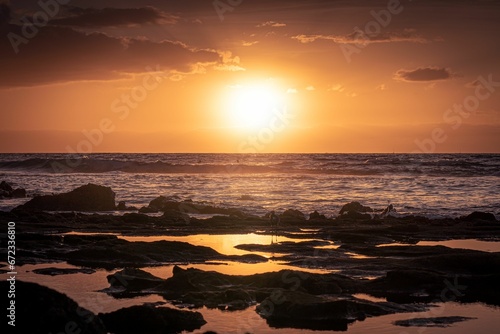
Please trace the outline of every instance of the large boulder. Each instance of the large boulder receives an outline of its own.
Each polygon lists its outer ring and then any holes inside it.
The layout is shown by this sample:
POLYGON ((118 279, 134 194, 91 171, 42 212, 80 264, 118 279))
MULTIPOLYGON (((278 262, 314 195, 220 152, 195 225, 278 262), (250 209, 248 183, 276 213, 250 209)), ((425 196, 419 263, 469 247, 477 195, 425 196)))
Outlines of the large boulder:
POLYGON ((201 313, 197 312, 178 310, 165 307, 155 307, 152 305, 142 305, 123 308, 113 312, 104 314, 100 313, 99 316, 105 324, 107 330, 112 333, 117 334, 154 333, 178 333, 184 331, 192 331, 201 328, 206 322, 201 313))
POLYGON ((12 192, 13 190, 12 186, 5 181, 2 181, 0 184, 0 190, 2 190, 8 192, 12 192))
POLYGON ((14 210, 35 211, 110 211, 116 209, 115 202, 115 194, 110 187, 101 186, 90 183, 75 189, 67 193, 52 195, 37 196, 26 203, 15 208, 14 210))
POLYGON ((300 223, 306 220, 306 218, 305 214, 298 210, 294 209, 287 209, 279 216, 280 218, 280 223, 287 224, 300 223))
MULTIPOLYGON (((18 333, 88 333, 104 334, 107 333, 101 320, 94 314, 88 310, 79 307, 77 303, 65 295, 49 288, 33 283, 29 283, 17 280, 15 283, 15 299, 9 299, 15 301, 15 327, 11 327, 18 333)), ((10 282, 3 280, 0 283, 1 290, 6 292, 11 289, 10 282)), ((7 315, 7 322, 11 320, 7 315)))
POLYGON ((374 212, 372 208, 364 206, 358 202, 351 202, 344 205, 339 212, 341 214, 336 218, 339 220, 371 220, 372 216, 368 213, 374 212))
POLYGON ((0 184, 0 198, 25 198, 26 196, 26 190, 22 188, 20 188, 14 189, 10 184, 3 180, 0 184))
POLYGON ((471 221, 479 221, 477 220, 484 221, 488 221, 492 222, 496 221, 496 218, 494 214, 485 212, 480 212, 476 211, 464 217, 462 217, 462 220, 471 221))

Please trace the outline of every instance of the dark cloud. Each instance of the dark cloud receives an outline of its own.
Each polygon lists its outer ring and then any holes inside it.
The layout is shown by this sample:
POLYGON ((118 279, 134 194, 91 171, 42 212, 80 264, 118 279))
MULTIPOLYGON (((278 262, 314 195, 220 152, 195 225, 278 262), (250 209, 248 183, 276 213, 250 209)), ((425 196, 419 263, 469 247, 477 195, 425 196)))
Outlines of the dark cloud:
MULTIPOLYGON (((104 80, 120 78, 129 73, 146 73, 146 67, 154 68, 159 67, 163 71, 178 71, 184 73, 191 73, 204 64, 223 64, 222 56, 218 51, 192 48, 180 42, 165 41, 159 42, 153 42, 147 39, 116 38, 100 33, 87 34, 64 27, 44 27, 39 30, 37 35, 30 39, 26 39, 26 44, 19 44, 19 53, 15 53, 7 37, 0 39, 0 86, 26 86, 80 80, 104 80)), ((3 27, 1 35, 24 37, 22 27, 14 25, 8 25, 8 32, 3 27)))
POLYGON ((10 8, 8 4, 4 2, 0 3, 0 26, 7 24, 10 21, 11 17, 11 12, 10 8))
POLYGON ((394 77, 396 80, 410 82, 424 82, 444 80, 452 78, 454 76, 452 72, 446 68, 432 67, 423 67, 412 70, 408 70, 402 69, 396 72, 394 77))
POLYGON ((104 9, 72 7, 67 8, 63 17, 51 20, 50 24, 54 25, 80 27, 98 27, 121 26, 128 26, 146 24, 172 24, 177 22, 178 17, 166 13, 154 7, 148 6, 140 8, 102 8, 104 9))

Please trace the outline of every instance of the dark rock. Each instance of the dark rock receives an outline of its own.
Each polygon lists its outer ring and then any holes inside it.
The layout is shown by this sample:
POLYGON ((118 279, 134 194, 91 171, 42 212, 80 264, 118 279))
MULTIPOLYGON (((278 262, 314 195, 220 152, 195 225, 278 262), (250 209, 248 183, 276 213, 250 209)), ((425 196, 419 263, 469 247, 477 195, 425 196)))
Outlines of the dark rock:
MULTIPOLYGON (((93 313, 83 308, 79 307, 77 303, 65 295, 56 291, 40 285, 16 280, 15 285, 15 328, 17 333, 33 333, 37 334, 48 333, 90 333, 103 334, 107 333, 101 320, 93 313)), ((9 282, 3 279, 0 283, 1 291, 9 291, 9 282)), ((10 321, 8 315, 6 321, 10 321)))
POLYGON ((211 248, 202 246, 195 246, 188 243, 175 241, 135 242, 130 242, 118 239, 113 239, 95 243, 86 247, 60 255, 62 259, 66 259, 70 264, 92 267, 108 268, 127 267, 138 267, 162 263, 177 262, 185 262, 198 263, 213 260, 221 260, 227 257, 219 253, 211 248))
POLYGON ((151 212, 158 212, 175 211, 180 212, 186 214, 217 214, 228 215, 238 217, 246 217, 247 215, 240 210, 232 208, 227 208, 215 207, 210 205, 200 204, 195 203, 191 200, 187 200, 179 202, 171 199, 164 196, 160 196, 155 199, 151 201, 146 209, 141 209, 143 213, 149 213, 148 210, 151 210, 151 212))
MULTIPOLYGON (((226 208, 216 207, 208 205, 200 205, 198 204, 193 207, 193 213, 208 214, 216 215, 219 214, 224 215, 228 215, 232 217, 244 218, 247 217, 247 214, 240 210, 235 208, 226 208)), ((188 210, 180 211, 183 212, 190 213, 189 209, 188 210)))
POLYGON ((254 254, 245 254, 241 255, 231 255, 227 256, 228 260, 244 263, 261 263, 268 262, 267 258, 260 255, 254 254))
POLYGON ((303 292, 286 290, 279 290, 259 304, 256 309, 257 313, 267 320, 268 324, 273 327, 284 328, 296 328, 318 330, 347 330, 347 324, 357 320, 359 321, 363 320, 367 317, 384 315, 402 312, 415 312, 424 310, 423 306, 411 305, 402 305, 386 302, 376 303, 365 300, 344 297, 332 298, 311 295, 303 292))
POLYGON ((163 213, 162 217, 170 222, 179 222, 185 224, 189 224, 190 222, 190 218, 188 214, 181 212, 173 210, 167 210, 163 213))
POLYGON ((10 184, 3 180, 0 184, 0 198, 25 198, 26 196, 26 190, 22 188, 20 188, 14 189, 10 184))
POLYGON ((230 256, 221 254, 209 247, 201 246, 195 246, 186 242, 172 241, 136 242, 129 242, 115 237, 105 239, 91 243, 82 243, 77 250, 69 248, 66 252, 56 251, 50 252, 50 256, 59 260, 64 260, 71 264, 85 267, 110 269, 124 267, 140 267, 170 263, 177 263, 181 262, 190 263, 202 263, 207 261, 224 260, 257 262, 257 258, 261 262, 267 261, 267 258, 257 255, 234 255, 230 256))
POLYGON ((125 201, 120 201, 117 206, 116 209, 122 211, 123 211, 127 210, 126 203, 125 201))
POLYGON ((11 195, 12 198, 25 198, 27 195, 26 190, 21 188, 18 188, 14 190, 11 195))
POLYGON ((319 212, 315 211, 309 214, 309 220, 322 220, 326 219, 326 216, 318 213, 319 212))
POLYGON ((14 211, 20 210, 31 211, 109 211, 116 209, 115 202, 115 194, 111 189, 111 188, 88 183, 88 184, 75 189, 70 192, 54 195, 48 195, 35 197, 26 203, 14 209, 14 211))
POLYGON ((13 190, 12 186, 5 181, 2 181, 0 184, 0 190, 3 190, 8 193, 11 193, 13 190))
POLYGON ((85 274, 91 274, 95 273, 95 270, 88 268, 39 268, 32 271, 37 274, 54 276, 63 275, 74 274, 78 273, 85 274))
POLYGON ((337 217, 337 220, 343 220, 347 219, 354 220, 371 220, 371 218, 372 218, 370 214, 365 214, 360 212, 354 211, 348 211, 343 214, 337 217))
POLYGON ((420 301, 430 301, 441 293, 445 286, 444 283, 446 276, 435 272, 423 270, 395 270, 387 272, 386 276, 367 282, 366 286, 369 293, 377 296, 384 297, 391 301, 405 303, 420 301))
POLYGON ((490 252, 484 252, 469 250, 456 249, 452 251, 443 252, 443 254, 425 257, 418 257, 409 261, 409 264, 416 267, 429 269, 444 273, 470 275, 479 275, 500 274, 500 253, 490 252))
POLYGON ((211 308, 222 308, 230 310, 246 308, 255 303, 263 300, 271 294, 275 289, 295 289, 314 294, 337 294, 341 292, 353 291, 357 288, 355 281, 345 276, 332 274, 310 274, 298 271, 284 270, 277 272, 272 272, 245 276, 235 275, 227 275, 215 272, 198 270, 191 268, 185 270, 175 266, 173 270, 173 276, 165 281, 161 286, 165 298, 179 301, 199 307, 205 306, 211 308))
POLYGON ((206 322, 203 317, 199 312, 185 311, 164 307, 155 307, 151 305, 145 305, 141 306, 134 306, 120 309, 114 312, 104 314, 100 313, 99 316, 104 323, 108 331, 116 334, 155 333, 178 333, 184 331, 192 331, 201 328, 206 322))
MULTIPOLYGON (((140 267, 170 263, 202 263, 208 261, 235 261, 249 263, 264 262, 269 261, 264 257, 256 254, 234 255, 224 255, 209 247, 197 246, 184 242, 172 241, 136 242, 130 242, 113 235, 42 235, 38 233, 19 233, 15 238, 22 243, 24 248, 19 250, 22 260, 31 263, 65 261, 74 265, 89 268, 102 268, 109 269, 129 267, 140 267)), ((140 214, 132 213, 126 214, 127 218, 120 222, 120 226, 125 222, 135 223, 139 225, 137 229, 142 225, 147 224, 151 221, 158 225, 164 231, 159 222, 160 218, 150 217, 140 214), (138 218, 147 220, 137 223, 138 218)), ((96 215, 99 219, 106 218, 106 215, 96 215)), ((29 219, 34 219, 31 215, 29 219)))
POLYGON ((235 248, 244 250, 249 251, 257 252, 278 253, 299 253, 303 255, 315 256, 315 253, 318 253, 315 248, 319 246, 326 246, 331 244, 328 241, 312 240, 311 241, 291 242, 281 242, 269 244, 244 244, 236 245, 235 248))
POLYGON ((174 265, 173 276, 165 280, 158 278, 140 270, 131 270, 119 272, 107 277, 112 287, 105 292, 117 296, 130 297, 136 295, 156 293, 175 303, 198 308, 205 306, 209 308, 217 308, 230 311, 244 309, 268 297, 277 289, 295 289, 313 294, 337 294, 356 291, 357 283, 353 280, 345 276, 333 274, 310 274, 298 271, 285 270, 281 271, 244 276, 240 275, 227 275, 211 271, 204 271, 192 268, 184 269, 174 265))
POLYGON ((139 209, 139 213, 144 213, 142 214, 151 213, 157 213, 158 211, 158 210, 148 207, 142 207, 139 209))
POLYGON ((477 212, 477 211, 472 213, 467 216, 461 218, 462 220, 471 221, 481 220, 484 221, 488 221, 492 222, 497 221, 494 215, 495 214, 483 212, 477 212))
POLYGON ((364 213, 369 212, 373 212, 373 209, 369 207, 365 206, 364 206, 358 202, 351 202, 349 203, 344 205, 341 209, 339 213, 341 215, 345 213, 353 212, 364 213))
POLYGON ((159 196, 151 201, 148 206, 148 208, 157 212, 159 211, 163 212, 168 211, 176 211, 186 213, 199 213, 199 212, 195 204, 191 200, 185 201, 180 202, 169 197, 169 198, 163 196, 159 196))
POLYGON ((455 297, 462 302, 482 302, 491 305, 500 306, 500 292, 498 288, 498 283, 500 280, 500 274, 493 274, 489 275, 480 275, 465 277, 455 277, 453 280, 449 280, 457 291, 457 285, 460 289, 457 294, 460 296, 452 294, 450 297, 449 293, 446 297, 452 301, 455 297))
POLYGON ((166 197, 162 196, 160 196, 149 202, 148 208, 153 210, 160 211, 164 210, 169 203, 171 203, 171 201, 168 201, 166 197))
POLYGON ((450 316, 446 317, 422 318, 414 318, 406 320, 400 320, 393 322, 394 325, 406 327, 442 327, 440 328, 449 327, 455 323, 474 319, 478 319, 476 318, 456 316, 450 316))
POLYGON ((110 284, 111 288, 120 290, 122 291, 127 290, 128 292, 133 291, 139 291, 143 289, 153 288, 157 286, 165 280, 139 269, 133 268, 126 268, 113 274, 107 276, 107 279, 110 284))
POLYGON ((147 224, 152 224, 155 222, 155 218, 142 213, 125 213, 122 217, 123 222, 129 224, 140 224, 143 226, 147 224))
POLYGON ((306 219, 305 215, 301 211, 293 209, 286 209, 280 216, 280 218, 285 220, 287 219, 304 220, 306 219))

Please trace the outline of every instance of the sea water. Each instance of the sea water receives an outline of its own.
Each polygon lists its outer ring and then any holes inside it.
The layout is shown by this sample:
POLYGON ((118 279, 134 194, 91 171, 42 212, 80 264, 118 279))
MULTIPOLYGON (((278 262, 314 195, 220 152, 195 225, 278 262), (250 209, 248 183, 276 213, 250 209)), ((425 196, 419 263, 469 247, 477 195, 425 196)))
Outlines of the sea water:
MULTIPOLYGON (((300 210, 306 214, 316 210, 330 217, 336 216, 343 204, 353 201, 381 210, 392 203, 400 215, 424 215, 430 218, 445 217, 458 217, 476 211, 485 211, 500 216, 500 154, 93 154, 84 156, 64 154, 0 154, 0 180, 5 180, 27 190, 29 194, 49 194, 69 191, 84 184, 93 183, 111 187, 116 194, 116 199, 139 208, 160 195, 171 196, 180 200, 188 199, 218 206, 241 208, 251 214, 262 215, 271 210, 280 212, 291 208, 300 210)), ((0 200, 0 210, 9 210, 28 199, 0 200)))

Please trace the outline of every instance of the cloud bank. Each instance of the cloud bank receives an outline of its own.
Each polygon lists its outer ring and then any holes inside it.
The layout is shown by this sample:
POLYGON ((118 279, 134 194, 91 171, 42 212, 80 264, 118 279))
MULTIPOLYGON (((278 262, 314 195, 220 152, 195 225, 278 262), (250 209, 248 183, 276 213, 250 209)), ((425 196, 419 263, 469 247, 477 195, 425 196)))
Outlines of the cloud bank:
POLYGON ((50 22, 53 25, 77 27, 108 27, 129 26, 147 24, 174 24, 178 21, 178 17, 164 12, 151 6, 139 8, 105 8, 101 9, 93 8, 70 7, 66 9, 62 17, 54 19, 50 22))
POLYGON ((452 78, 454 76, 452 72, 447 68, 433 67, 421 67, 416 69, 410 70, 402 69, 396 72, 394 76, 394 80, 409 82, 425 82, 445 80, 452 78))
POLYGON ((321 34, 311 35, 304 35, 304 34, 293 36, 292 38, 304 44, 311 43, 320 40, 326 40, 341 44, 361 44, 363 45, 375 43, 409 42, 416 43, 427 43, 431 41, 418 34, 412 29, 406 29, 401 32, 387 32, 376 34, 367 34, 361 31, 353 31, 352 33, 345 35, 325 35, 321 34))

